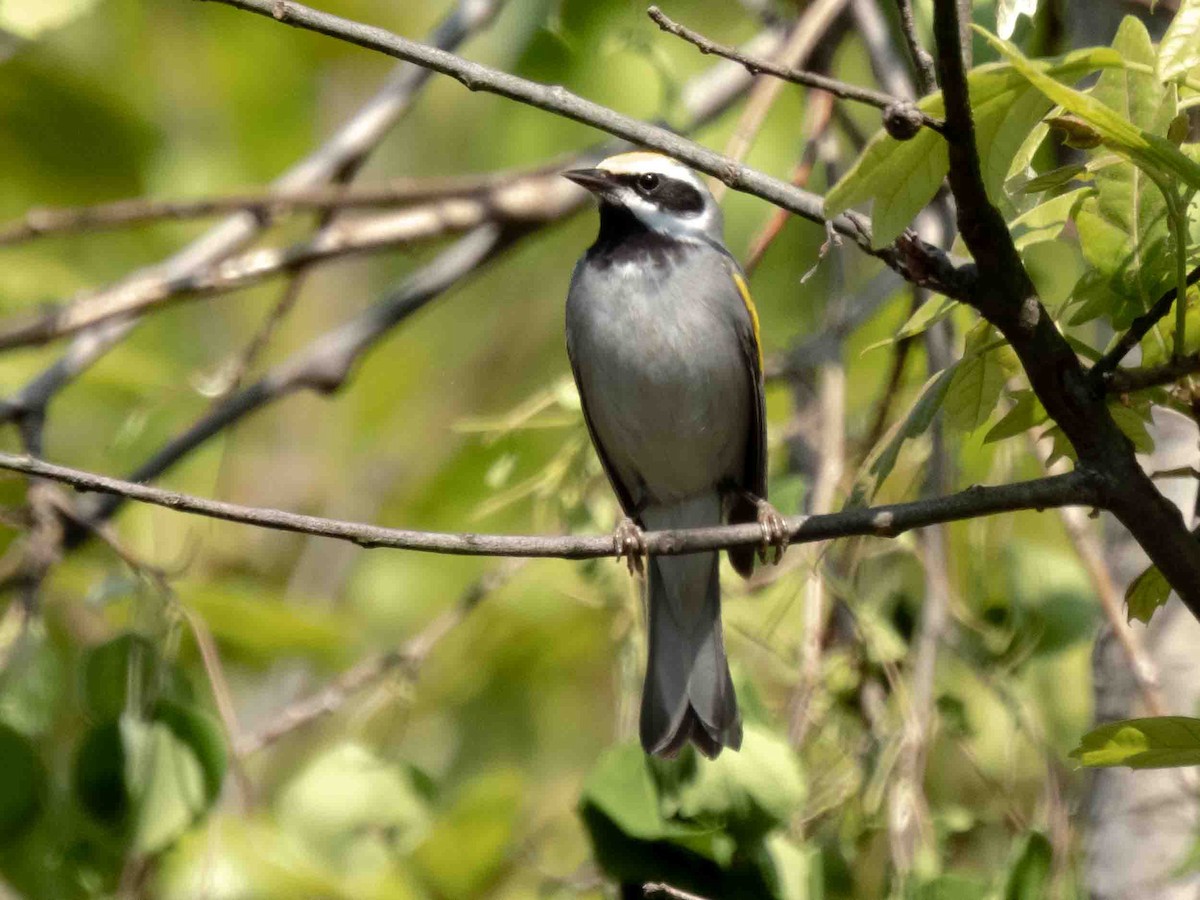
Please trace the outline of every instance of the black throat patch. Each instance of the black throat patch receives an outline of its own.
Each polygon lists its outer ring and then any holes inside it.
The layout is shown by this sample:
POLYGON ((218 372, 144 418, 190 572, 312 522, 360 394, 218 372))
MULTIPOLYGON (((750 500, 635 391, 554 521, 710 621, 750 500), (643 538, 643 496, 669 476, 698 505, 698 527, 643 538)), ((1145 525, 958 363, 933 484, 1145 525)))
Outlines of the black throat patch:
POLYGON ((586 257, 589 262, 601 269, 617 264, 632 263, 650 266, 660 266, 682 257, 689 250, 685 243, 647 228, 636 216, 624 207, 602 202, 600 206, 600 228, 596 241, 589 249, 586 257))

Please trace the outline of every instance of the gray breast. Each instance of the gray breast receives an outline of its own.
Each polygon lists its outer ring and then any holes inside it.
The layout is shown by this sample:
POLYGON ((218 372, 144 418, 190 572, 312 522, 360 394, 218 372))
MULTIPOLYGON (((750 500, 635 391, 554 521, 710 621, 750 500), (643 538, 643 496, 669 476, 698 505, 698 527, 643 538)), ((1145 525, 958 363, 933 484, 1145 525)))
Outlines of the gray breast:
POLYGON ((748 315, 732 280, 728 262, 715 248, 692 244, 673 260, 660 263, 635 260, 599 266, 585 258, 575 271, 567 304, 567 345, 597 442, 636 504, 670 501, 700 493, 741 474, 748 437, 754 393, 742 337, 749 327, 748 315))

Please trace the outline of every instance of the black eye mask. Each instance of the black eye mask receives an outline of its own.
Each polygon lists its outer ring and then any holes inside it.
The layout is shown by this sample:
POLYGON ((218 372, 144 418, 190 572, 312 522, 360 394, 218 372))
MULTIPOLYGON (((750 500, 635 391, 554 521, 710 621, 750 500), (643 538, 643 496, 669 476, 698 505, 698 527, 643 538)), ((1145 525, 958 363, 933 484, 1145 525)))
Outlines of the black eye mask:
POLYGON ((616 179, 622 184, 631 188, 641 196, 649 200, 665 212, 675 213, 684 216, 696 216, 703 212, 705 205, 703 196, 694 186, 685 181, 658 174, 657 184, 651 185, 642 181, 643 176, 638 174, 623 174, 616 179))

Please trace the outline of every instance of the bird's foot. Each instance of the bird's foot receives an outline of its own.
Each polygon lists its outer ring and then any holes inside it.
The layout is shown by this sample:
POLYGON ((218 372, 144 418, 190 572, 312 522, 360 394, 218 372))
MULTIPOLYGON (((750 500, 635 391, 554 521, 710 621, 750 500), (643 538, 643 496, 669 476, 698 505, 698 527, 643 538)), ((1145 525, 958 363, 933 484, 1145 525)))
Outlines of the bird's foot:
POLYGON ((769 548, 774 548, 774 555, 773 564, 779 564, 789 543, 789 535, 787 525, 784 519, 776 509, 767 501, 763 499, 756 499, 758 525, 762 528, 763 540, 758 549, 758 555, 761 562, 765 564, 767 560, 767 552, 769 548))
POLYGON ((624 559, 631 575, 639 575, 644 574, 644 560, 647 554, 647 547, 642 529, 630 517, 625 517, 618 525, 613 533, 614 548, 618 562, 624 559))

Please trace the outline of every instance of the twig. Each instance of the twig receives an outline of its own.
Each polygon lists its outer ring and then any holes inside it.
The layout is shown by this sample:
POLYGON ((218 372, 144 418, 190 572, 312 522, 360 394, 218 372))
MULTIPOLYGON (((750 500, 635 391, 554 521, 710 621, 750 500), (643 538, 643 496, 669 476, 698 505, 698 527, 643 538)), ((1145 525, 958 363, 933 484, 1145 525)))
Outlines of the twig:
POLYGON ((466 589, 454 608, 438 616, 417 635, 403 644, 399 649, 370 656, 354 665, 317 692, 289 705, 271 723, 255 734, 246 736, 238 742, 237 753, 242 758, 260 752, 291 733, 341 709, 353 695, 401 670, 411 677, 415 675, 432 649, 484 599, 508 582, 518 571, 523 561, 510 560, 481 577, 466 589))
MULTIPOLYGON (((820 0, 807 8, 796 24, 776 58, 785 66, 791 68, 803 65, 811 55, 821 38, 845 8, 847 0, 820 0)), ((755 83, 733 134, 725 146, 725 154, 731 159, 742 162, 751 148, 755 138, 765 123, 768 113, 782 92, 784 82, 777 79, 759 79, 755 83)), ((714 185, 713 196, 719 203, 726 189, 723 183, 714 185)), ((805 187, 794 178, 791 183, 799 187, 805 187)))
MULTIPOLYGON (((0 453, 0 469, 66 483, 85 491, 111 494, 185 513, 276 530, 320 536, 351 542, 367 548, 393 548, 454 555, 578 559, 604 558, 613 555, 612 536, 561 536, 493 535, 402 530, 211 500, 57 465, 32 458, 0 453)), ((1095 477, 1083 469, 1063 475, 998 486, 975 486, 943 497, 864 508, 854 508, 826 515, 793 517, 785 520, 792 545, 858 535, 892 538, 913 528, 1019 510, 1037 510, 1068 505, 1097 506, 1101 497, 1095 477)), ((740 546, 757 546, 762 540, 761 528, 754 523, 646 533, 647 551, 654 555, 676 555, 740 546)))
POLYGON ((477 176, 419 179, 397 179, 381 185, 350 187, 333 185, 302 190, 271 190, 239 193, 187 200, 126 199, 90 206, 63 208, 37 208, 29 210, 21 219, 0 226, 0 248, 34 238, 147 224, 162 220, 177 221, 249 213, 268 223, 290 213, 386 208, 478 195, 527 173, 496 172, 477 176))
MULTIPOLYGON (((1122 360, 1150 331, 1154 326, 1170 312, 1177 298, 1177 288, 1172 286, 1143 314, 1135 318, 1127 331, 1123 333, 1110 350, 1105 353, 1089 370, 1089 377, 1096 389, 1102 390, 1111 373, 1113 379, 1120 377, 1119 373, 1113 374, 1122 360)), ((1190 287, 1200 281, 1200 265, 1188 272, 1186 284, 1190 287)), ((1177 357, 1171 362, 1176 362, 1186 358, 1177 357)))
POLYGON ((938 88, 933 58, 923 47, 917 33, 911 0, 896 0, 900 15, 901 27, 917 76, 919 91, 922 96, 930 94, 938 88))
POLYGON ((879 91, 846 83, 833 78, 791 67, 779 65, 769 60, 749 57, 734 48, 717 44, 699 33, 675 22, 655 6, 648 8, 648 15, 661 29, 694 45, 701 53, 717 55, 743 65, 753 74, 767 74, 792 83, 825 91, 841 99, 851 100, 873 106, 886 112, 903 106, 920 125, 940 132, 944 126, 941 121, 929 116, 907 101, 879 91))
MULTIPOLYGON (((733 189, 759 197, 811 221, 825 224, 822 198, 740 164, 661 127, 641 122, 578 96, 562 87, 532 82, 373 27, 324 13, 288 0, 208 0, 278 20, 286 24, 320 33, 421 65, 453 78, 471 90, 488 92, 594 127, 639 145, 656 149, 716 178, 733 189)), ((949 296, 961 298, 973 282, 969 270, 960 272, 945 252, 918 241, 904 247, 872 248, 868 220, 858 213, 846 213, 831 220, 832 228, 909 278, 949 296)))
MULTIPOLYGON (((396 67, 383 86, 322 145, 278 179, 274 186, 282 192, 294 191, 341 179, 354 172, 408 109, 431 75, 427 69, 404 63, 396 67)), ((0 421, 9 421, 40 414, 59 391, 76 379, 137 327, 138 318, 118 318, 88 329, 71 343, 63 355, 6 401, 0 401, 0 421)), ((100 293, 153 289, 160 281, 191 276, 246 247, 268 224, 252 214, 239 213, 218 225, 162 263, 143 269, 100 293)), ((460 0, 430 35, 431 44, 452 50, 490 23, 504 0, 460 0)))
POLYGON ((190 610, 180 607, 184 618, 190 629, 197 644, 222 725, 231 759, 231 764, 243 808, 247 809, 253 804, 254 790, 244 764, 244 754, 241 750, 240 730, 236 710, 217 646, 207 625, 202 618, 190 610))

